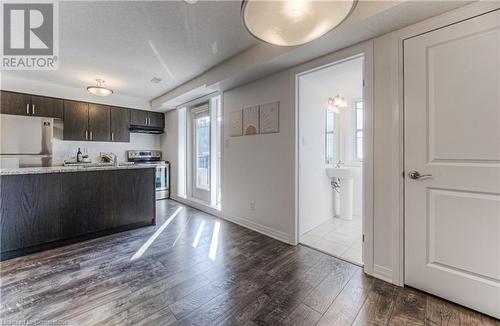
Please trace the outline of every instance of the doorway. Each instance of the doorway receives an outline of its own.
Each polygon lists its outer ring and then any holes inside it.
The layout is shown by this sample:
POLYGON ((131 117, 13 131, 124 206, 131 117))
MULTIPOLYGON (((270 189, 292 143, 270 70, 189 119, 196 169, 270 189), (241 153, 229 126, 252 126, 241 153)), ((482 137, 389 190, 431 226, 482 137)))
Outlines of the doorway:
POLYGON ((365 133, 364 66, 365 56, 360 54, 298 74, 296 78, 296 103, 298 114, 298 214, 298 234, 300 243, 361 266, 363 265, 364 195, 363 167, 365 158, 365 133))
POLYGON ((221 94, 215 93, 189 102, 177 109, 178 119, 178 135, 177 198, 187 204, 194 205, 203 209, 213 209, 217 211, 221 211, 221 161, 222 109, 221 94))

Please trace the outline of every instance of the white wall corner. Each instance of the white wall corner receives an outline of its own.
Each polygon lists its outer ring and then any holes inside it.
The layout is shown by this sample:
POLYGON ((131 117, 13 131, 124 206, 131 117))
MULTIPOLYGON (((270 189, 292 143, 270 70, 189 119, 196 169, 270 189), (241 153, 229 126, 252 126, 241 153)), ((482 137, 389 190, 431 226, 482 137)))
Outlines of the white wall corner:
POLYGON ((222 218, 226 220, 234 223, 257 232, 270 237, 288 244, 291 244, 290 235, 284 232, 271 228, 244 218, 240 217, 223 214, 222 218))
POLYGON ((393 283, 393 272, 392 270, 385 267, 374 264, 373 268, 373 272, 372 276, 374 277, 382 280, 389 283, 393 283))

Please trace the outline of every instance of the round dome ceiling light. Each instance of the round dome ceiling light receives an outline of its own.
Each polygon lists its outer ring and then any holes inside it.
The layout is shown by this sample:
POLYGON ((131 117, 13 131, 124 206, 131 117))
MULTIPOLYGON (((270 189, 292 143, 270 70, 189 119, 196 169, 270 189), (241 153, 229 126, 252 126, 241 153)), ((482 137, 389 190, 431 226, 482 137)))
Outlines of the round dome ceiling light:
POLYGON ((327 1, 307 0, 287 0, 273 1, 251 0, 243 0, 241 8, 241 14, 244 25, 249 32, 258 39, 271 44, 282 46, 295 46, 307 43, 324 35, 342 23, 352 12, 356 6, 357 0, 331 0, 327 1))
POLYGON ((105 81, 101 79, 96 79, 97 85, 93 86, 89 86, 87 87, 87 91, 95 95, 100 96, 107 96, 113 94, 113 90, 112 90, 108 88, 104 87, 105 81))

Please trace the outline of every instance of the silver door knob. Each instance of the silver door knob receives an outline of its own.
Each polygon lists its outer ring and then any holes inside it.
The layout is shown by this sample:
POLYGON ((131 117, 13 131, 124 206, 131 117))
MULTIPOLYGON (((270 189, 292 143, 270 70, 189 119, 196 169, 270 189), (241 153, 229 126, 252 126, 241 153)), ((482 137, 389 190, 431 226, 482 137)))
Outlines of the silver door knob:
POLYGON ((418 171, 412 170, 408 173, 408 175, 411 179, 418 180, 431 178, 433 176, 430 174, 420 174, 418 171))

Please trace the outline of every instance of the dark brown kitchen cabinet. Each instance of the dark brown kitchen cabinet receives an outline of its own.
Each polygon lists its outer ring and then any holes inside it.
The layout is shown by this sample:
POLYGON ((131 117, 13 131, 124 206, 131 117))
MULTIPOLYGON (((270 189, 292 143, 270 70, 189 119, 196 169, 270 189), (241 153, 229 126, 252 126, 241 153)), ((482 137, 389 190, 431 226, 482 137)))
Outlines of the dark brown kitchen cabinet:
POLYGON ((63 100, 54 98, 38 96, 31 96, 31 111, 32 115, 42 117, 49 117, 54 118, 63 119, 63 100))
POLYGON ((108 220, 112 218, 112 204, 113 190, 111 186, 114 174, 118 171, 87 171, 89 172, 61 173, 62 187, 59 205, 65 208, 61 215, 61 226, 63 237, 72 237, 87 233, 99 231, 107 228, 108 220))
POLYGON ((160 128, 164 128, 164 115, 163 113, 155 112, 148 112, 149 122, 149 126, 154 127, 160 128))
POLYGON ((55 98, 32 95, 25 94, 5 91, 1 91, 1 100, 0 113, 7 114, 53 118, 62 119, 63 117, 63 100, 55 98))
POLYGON ((163 113, 147 111, 139 110, 131 110, 131 120, 130 124, 134 126, 141 126, 155 128, 164 128, 164 115, 163 113))
POLYGON ((60 206, 61 178, 61 173, 51 173, 49 174, 17 175, 13 176, 2 176, 1 189, 0 213, 1 251, 4 252, 52 241, 59 239, 62 235, 61 225, 58 217, 64 208, 60 206))
POLYGON ((109 106, 99 105, 93 104, 89 104, 89 116, 88 120, 89 140, 94 141, 111 141, 110 118, 110 110, 109 106))
POLYGON ((117 170, 67 172, 2 176, 0 187, 0 260, 8 259, 25 254, 101 236, 143 226, 155 224, 156 209, 155 190, 155 167, 117 170))
POLYGON ((64 101, 64 119, 63 136, 64 140, 100 141, 110 141, 111 137, 110 124, 110 111, 109 106, 93 104, 89 104, 84 102, 70 101, 64 101))
POLYGON ((114 107, 110 107, 111 125, 111 141, 116 142, 130 142, 130 110, 122 108, 114 107))
POLYGON ((73 101, 64 101, 64 119, 63 136, 64 140, 89 140, 89 132, 88 128, 89 120, 89 107, 88 103, 73 101))
POLYGON ((138 110, 130 110, 130 123, 131 125, 140 126, 147 126, 148 124, 148 111, 138 110))
POLYGON ((30 115, 30 106, 31 104, 29 95, 4 91, 1 91, 0 97, 1 95, 0 113, 6 114, 21 115, 30 115))

